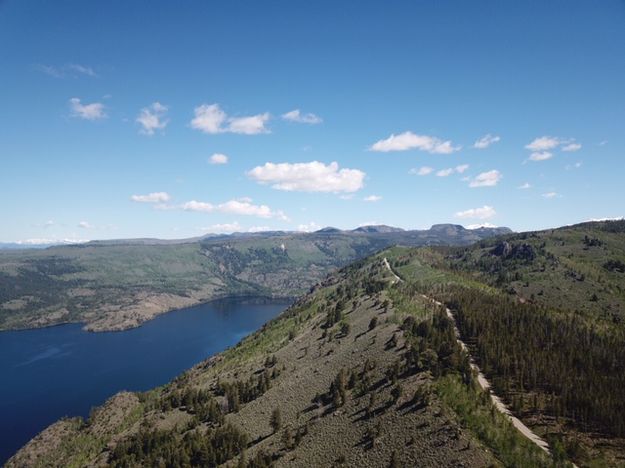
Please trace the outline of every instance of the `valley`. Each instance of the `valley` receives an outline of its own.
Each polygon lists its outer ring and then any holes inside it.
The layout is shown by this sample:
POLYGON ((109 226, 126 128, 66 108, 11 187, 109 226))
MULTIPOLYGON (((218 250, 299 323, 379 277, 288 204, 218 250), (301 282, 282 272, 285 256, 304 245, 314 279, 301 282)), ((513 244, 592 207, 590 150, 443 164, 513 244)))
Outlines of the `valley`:
POLYGON ((117 395, 87 420, 70 419, 56 423, 30 442, 7 465, 44 465, 55 459, 67 464, 127 466, 188 459, 190 464, 222 464, 229 466, 320 466, 449 465, 562 466, 572 462, 579 466, 622 465, 625 455, 620 419, 608 416, 621 414, 623 328, 595 302, 577 312, 565 308, 548 289, 532 298, 513 293, 506 282, 488 284, 477 265, 490 268, 504 246, 508 256, 501 259, 502 274, 525 284, 534 272, 551 275, 550 283, 566 288, 573 269, 585 271, 589 289, 618 288, 622 280, 584 247, 586 236, 602 242, 604 256, 621 262, 623 237, 618 224, 597 223, 534 233, 516 234, 481 241, 470 247, 391 247, 330 274, 278 317, 235 346, 193 367, 169 384, 145 393, 117 395), (548 452, 521 433, 509 418, 498 410, 479 378, 489 379, 493 390, 530 431, 549 444, 548 452), (562 373, 571 368, 572 346, 593 359, 595 372, 587 371, 583 357, 575 357, 577 398, 572 398, 562 373), (492 341, 487 327, 480 333, 473 309, 484 315, 490 327, 506 324, 492 341), (544 249, 532 257, 519 259, 509 252, 530 252, 528 239, 544 249), (542 326, 544 337, 523 323, 528 310, 542 326), (543 371, 544 362, 550 362, 549 372, 561 380, 559 385, 543 371), (516 349, 521 348, 534 365, 530 369, 516 349), (581 332, 591 347, 571 339, 581 332), (593 392, 593 403, 579 390, 587 388, 593 392), (607 377, 595 386, 600 371, 607 377), (538 340, 527 339, 526 330, 534 334, 538 340), (601 356, 612 356, 604 365, 601 356))
POLYGON ((115 331, 136 327, 162 313, 224 297, 255 296, 290 298, 300 295, 332 270, 394 244, 414 245, 467 244, 494 235, 510 231, 504 228, 468 230, 456 225, 438 225, 424 231, 406 231, 386 226, 369 226, 350 231, 327 228, 314 233, 294 233, 276 232, 222 236, 208 236, 203 238, 175 241, 149 239, 104 241, 34 250, 0 251, 0 329, 36 328, 64 323, 83 323, 88 331, 115 331))

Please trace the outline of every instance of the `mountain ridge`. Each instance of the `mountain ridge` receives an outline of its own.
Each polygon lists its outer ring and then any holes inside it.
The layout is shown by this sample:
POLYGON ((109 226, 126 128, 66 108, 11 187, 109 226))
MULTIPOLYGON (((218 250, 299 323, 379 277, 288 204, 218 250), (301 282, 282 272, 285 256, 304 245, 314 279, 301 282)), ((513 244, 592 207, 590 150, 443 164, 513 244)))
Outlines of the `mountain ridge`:
POLYGON ((150 239, 99 241, 40 249, 0 251, 0 329, 32 328, 70 322, 83 322, 89 331, 112 331, 136 327, 159 314, 221 297, 251 295, 274 297, 294 297, 301 294, 330 271, 392 245, 468 244, 487 237, 500 234, 500 230, 473 231, 458 227, 449 233, 441 230, 399 231, 393 228, 377 226, 354 232, 328 229, 310 233, 292 232, 242 233, 177 240, 154 240, 150 239))

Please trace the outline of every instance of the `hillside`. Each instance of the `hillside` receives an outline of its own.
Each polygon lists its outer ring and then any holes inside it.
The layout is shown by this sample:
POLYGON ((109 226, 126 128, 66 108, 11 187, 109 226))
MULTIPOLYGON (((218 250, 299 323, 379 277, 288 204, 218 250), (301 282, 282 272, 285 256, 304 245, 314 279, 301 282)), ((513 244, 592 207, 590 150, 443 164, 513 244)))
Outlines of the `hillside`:
POLYGON ((161 466, 316 466, 549 466, 550 458, 521 434, 494 408, 477 385, 465 355, 456 340, 453 325, 442 308, 410 291, 410 282, 400 283, 386 266, 385 254, 396 260, 408 249, 392 249, 352 265, 331 275, 274 320, 236 346, 194 367, 166 386, 141 394, 121 393, 93 412, 88 421, 73 419, 61 421, 45 430, 8 462, 7 466, 161 466))
POLYGON ((332 270, 394 244, 412 245, 467 244, 510 230, 504 228, 483 230, 466 230, 462 226, 440 225, 424 231, 404 231, 384 226, 372 226, 351 231, 325 230, 310 234, 278 232, 214 236, 176 241, 162 241, 151 239, 100 241, 71 246, 60 246, 37 250, 0 251, 0 329, 32 328, 71 322, 82 322, 92 331, 118 330, 135 327, 161 313, 225 296, 254 295, 293 297, 300 295, 332 270))
POLYGON ((143 394, 120 393, 94 412, 89 420, 65 419, 48 428, 22 449, 6 466, 118 466, 197 465, 252 466, 565 466, 572 461, 578 466, 625 466, 625 434, 622 389, 625 385, 625 328, 621 319, 625 233, 621 222, 587 224, 539 232, 507 235, 464 247, 392 247, 329 275, 278 317, 234 347, 199 364, 167 385, 143 394), (547 454, 516 428, 482 389, 490 384, 505 406, 526 425, 525 434, 548 442, 547 454))
POLYGON ((404 251, 391 260, 394 269, 402 276, 415 279, 414 290, 444 302, 454 312, 463 340, 467 341, 471 353, 492 383, 497 394, 533 429, 581 465, 600 460, 607 465, 625 465, 625 404, 621 392, 625 385, 625 360, 622 355, 625 344, 625 268, 625 221, 584 224, 546 231, 516 234, 479 242, 475 246, 454 248, 439 247, 404 251))

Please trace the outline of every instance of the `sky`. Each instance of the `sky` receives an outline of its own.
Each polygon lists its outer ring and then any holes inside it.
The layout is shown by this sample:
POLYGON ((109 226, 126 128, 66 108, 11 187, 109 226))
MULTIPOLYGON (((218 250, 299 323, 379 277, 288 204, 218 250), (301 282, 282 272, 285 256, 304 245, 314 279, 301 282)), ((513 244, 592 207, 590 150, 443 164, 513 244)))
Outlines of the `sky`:
POLYGON ((0 0, 0 241, 73 240, 144 237, 183 238, 219 232, 273 230, 315 230, 328 225, 346 229, 368 224, 385 224, 416 230, 438 223, 507 226, 518 232, 625 215, 625 1, 548 1, 266 1, 68 1, 0 0))

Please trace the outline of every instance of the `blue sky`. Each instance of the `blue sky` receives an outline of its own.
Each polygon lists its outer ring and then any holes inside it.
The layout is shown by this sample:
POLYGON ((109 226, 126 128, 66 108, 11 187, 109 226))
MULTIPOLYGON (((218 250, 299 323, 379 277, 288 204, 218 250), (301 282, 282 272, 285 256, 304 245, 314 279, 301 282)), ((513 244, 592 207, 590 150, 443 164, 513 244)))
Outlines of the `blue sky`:
POLYGON ((304 230, 330 225, 346 229, 373 222, 421 229, 436 223, 489 224, 527 230, 624 215, 625 83, 625 5, 624 1, 344 2, 271 1, 267 2, 54 1, 0 1, 0 192, 1 241, 146 237, 179 238, 207 233, 265 229, 304 230))

